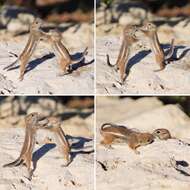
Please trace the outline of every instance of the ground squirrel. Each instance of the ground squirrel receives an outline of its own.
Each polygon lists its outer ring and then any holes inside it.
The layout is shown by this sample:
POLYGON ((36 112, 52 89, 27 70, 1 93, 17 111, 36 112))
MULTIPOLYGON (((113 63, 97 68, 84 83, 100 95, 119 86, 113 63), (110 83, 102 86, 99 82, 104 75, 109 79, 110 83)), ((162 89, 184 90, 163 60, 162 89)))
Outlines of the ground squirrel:
POLYGON ((126 141, 130 148, 134 150, 136 154, 140 154, 139 153, 136 149, 141 146, 149 144, 153 142, 154 141, 154 137, 153 135, 149 133, 145 133, 137 132, 124 126, 118 125, 111 123, 106 123, 101 126, 100 133, 102 135, 103 139, 100 144, 111 147, 111 145, 114 141, 115 139, 120 138, 126 140, 126 141))
POLYGON ((78 63, 83 60, 85 55, 87 55, 88 51, 88 48, 85 49, 80 58, 74 60, 69 53, 69 52, 63 44, 61 40, 62 40, 62 37, 60 32, 56 30, 51 30, 48 32, 44 32, 41 28, 43 24, 42 20, 38 18, 36 18, 30 26, 30 32, 28 40, 26 45, 24 49, 15 62, 5 67, 4 70, 10 70, 19 60, 20 64, 20 76, 19 78, 21 82, 23 79, 26 68, 26 64, 27 65, 29 60, 34 52, 40 40, 42 40, 50 43, 53 49, 53 51, 58 60, 59 65, 61 66, 62 72, 60 75, 62 75, 66 73, 66 71, 69 71, 71 65, 75 63, 78 63))
POLYGON ((3 165, 3 167, 9 167, 18 166, 22 164, 25 164, 27 167, 29 175, 29 178, 31 178, 32 172, 31 168, 32 154, 35 144, 36 133, 37 129, 43 126, 48 122, 46 118, 43 116, 35 112, 30 114, 25 117, 25 137, 21 152, 19 157, 13 162, 3 165))
POLYGON ((41 19, 37 18, 36 18, 30 26, 29 30, 30 32, 28 40, 26 45, 24 49, 17 59, 16 61, 9 65, 4 68, 4 70, 10 70, 19 60, 20 64, 20 74, 19 78, 22 82, 24 74, 26 67, 26 66, 28 62, 35 50, 37 45, 39 42, 43 37, 43 31, 40 29, 43 23, 41 19))
POLYGON ((170 130, 168 130, 164 128, 158 128, 160 129, 155 129, 152 134, 154 135, 152 136, 159 138, 161 140, 175 139, 179 141, 178 142, 182 143, 184 145, 190 146, 190 144, 186 142, 175 137, 173 137, 169 131, 170 130))
POLYGON ((109 55, 108 54, 106 55, 107 59, 107 64, 112 67, 116 66, 120 73, 121 83, 123 84, 126 78, 126 68, 128 61, 128 59, 131 53, 131 49, 134 43, 138 42, 142 37, 144 36, 148 37, 150 43, 151 49, 155 57, 156 63, 158 63, 160 67, 160 69, 154 71, 159 71, 164 69, 165 67, 166 62, 168 62, 171 58, 174 52, 174 39, 172 39, 170 47, 166 56, 165 53, 162 48, 158 38, 157 31, 157 26, 152 23, 148 22, 143 25, 144 26, 138 27, 134 25, 129 25, 124 28, 123 33, 123 38, 122 43, 117 60, 115 66, 110 63, 109 55), (141 31, 144 35, 141 37, 136 37, 136 33, 141 31))
POLYGON ((61 122, 58 118, 54 117, 47 117, 47 121, 48 120, 47 124, 41 127, 40 128, 40 129, 44 129, 49 130, 53 132, 54 132, 55 136, 55 139, 58 146, 59 150, 64 157, 64 158, 66 162, 66 163, 62 165, 67 166, 68 166, 71 161, 70 154, 70 145, 67 139, 66 140, 66 136, 64 132, 61 127, 61 122))
POLYGON ((65 167, 66 166, 71 162, 70 155, 70 146, 61 127, 61 125, 60 120, 54 117, 50 117, 46 118, 40 114, 36 113, 31 113, 25 117, 25 127, 26 125, 25 134, 25 138, 21 152, 19 158, 17 159, 13 162, 3 165, 3 167, 9 167, 18 166, 22 164, 26 164, 28 171, 28 178, 31 179, 33 173, 33 169, 31 169, 32 154, 36 141, 36 133, 38 129, 44 129, 49 130, 55 133, 57 141, 57 145, 59 146, 59 149, 63 155, 66 161, 65 167))
POLYGON ((152 134, 153 134, 154 137, 158 137, 160 140, 164 140, 171 139, 172 138, 170 133, 169 130, 168 130, 164 128, 161 128, 154 130, 152 134))
POLYGON ((136 35, 136 33, 138 30, 138 28, 134 25, 129 25, 125 27, 123 31, 123 38, 122 43, 117 60, 115 65, 112 65, 110 62, 108 53, 106 56, 107 56, 107 64, 112 67, 115 66, 117 66, 117 71, 118 69, 120 73, 121 83, 123 84, 125 80, 126 76, 126 69, 129 57, 131 53, 131 49, 133 44, 139 40, 136 35))
POLYGON ((159 64, 160 68, 159 70, 155 70, 155 71, 159 71, 164 69, 165 67, 166 62, 172 57, 174 50, 174 40, 173 38, 169 50, 166 56, 162 48, 158 38, 157 31, 157 26, 152 23, 148 22, 143 25, 143 26, 139 28, 145 35, 147 37, 148 37, 150 43, 151 49, 154 54, 156 62, 157 63, 159 64))
POLYGON ((85 55, 87 55, 88 51, 88 48, 85 49, 80 57, 81 58, 76 59, 72 59, 72 58, 69 52, 65 46, 63 45, 62 40, 62 36, 60 32, 58 30, 54 29, 55 30, 51 30, 47 33, 44 33, 44 37, 46 37, 47 41, 49 41, 52 47, 53 51, 56 56, 58 62, 61 68, 62 72, 61 71, 60 75, 63 75, 67 73, 67 71, 69 71, 72 64, 78 63, 82 61, 83 60, 85 55))

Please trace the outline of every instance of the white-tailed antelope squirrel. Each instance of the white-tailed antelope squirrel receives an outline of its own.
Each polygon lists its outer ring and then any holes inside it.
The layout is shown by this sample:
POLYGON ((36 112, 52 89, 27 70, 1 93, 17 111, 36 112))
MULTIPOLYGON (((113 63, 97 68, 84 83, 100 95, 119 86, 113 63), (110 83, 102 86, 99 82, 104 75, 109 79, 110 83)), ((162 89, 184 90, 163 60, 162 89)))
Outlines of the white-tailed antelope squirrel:
POLYGON ((68 67, 71 66, 73 64, 81 62, 84 58, 85 54, 86 56, 88 52, 88 48, 85 49, 82 54, 80 58, 76 59, 72 59, 72 58, 67 48, 63 45, 62 40, 62 36, 60 32, 58 30, 54 29, 55 30, 51 30, 47 33, 42 34, 44 35, 44 36, 50 43, 54 53, 61 68, 62 72, 61 71, 60 75, 63 75, 67 73, 67 70, 68 72, 70 68, 68 67))
POLYGON ((125 80, 126 76, 126 69, 129 57, 131 53, 131 49, 133 44, 137 42, 139 40, 136 35, 136 33, 138 30, 138 28, 134 25, 129 25, 125 27, 123 31, 123 37, 122 44, 120 48, 119 54, 115 65, 110 64, 109 55, 105 55, 107 56, 107 64, 112 67, 115 66, 116 66, 120 73, 121 83, 123 84, 125 80))
POLYGON ((29 60, 34 52, 38 43, 39 43, 40 39, 44 38, 43 37, 43 31, 40 29, 43 23, 41 19, 37 18, 36 18, 30 26, 29 31, 30 31, 28 40, 24 49, 17 59, 16 61, 9 65, 4 68, 4 70, 8 70, 12 68, 19 60, 20 64, 20 74, 19 79, 22 80, 23 80, 25 70, 29 60))
POLYGON ((19 157, 13 162, 4 165, 3 167, 11 167, 18 166, 24 163, 27 167, 29 176, 29 179, 31 179, 33 171, 31 168, 32 154, 36 141, 36 133, 38 129, 46 129, 51 131, 55 133, 59 149, 63 155, 66 161, 65 167, 69 164, 71 160, 70 155, 70 146, 61 127, 61 124, 59 120, 54 117, 52 117, 46 118, 41 115, 37 113, 31 113, 25 117, 25 128, 26 126, 25 133, 25 138, 21 152, 19 157))
POLYGON ((152 134, 153 134, 153 136, 157 137, 161 140, 165 140, 173 138, 172 137, 169 131, 170 130, 168 130, 164 128, 161 128, 154 130, 152 134))
POLYGON ((174 50, 174 39, 172 39, 171 45, 167 55, 166 56, 161 46, 161 45, 158 38, 157 31, 157 26, 152 23, 148 22, 143 25, 143 26, 139 28, 145 35, 147 37, 148 37, 150 43, 151 49, 155 57, 156 63, 159 64, 160 68, 159 70, 155 70, 155 71, 159 71, 164 69, 167 61, 172 57, 174 50))
POLYGON ((39 128, 46 124, 47 123, 47 119, 46 119, 42 116, 39 114, 35 112, 30 114, 25 117, 25 137, 22 149, 19 157, 13 162, 3 165, 3 167, 9 167, 18 166, 22 164, 25 164, 27 167, 29 175, 29 179, 31 176, 32 170, 31 170, 32 152, 35 145, 35 141, 37 128, 39 128))
POLYGON ((139 153, 136 149, 141 146, 150 144, 151 143, 154 141, 154 137, 153 135, 149 133, 145 133, 137 132, 124 126, 114 124, 110 123, 106 123, 102 125, 100 129, 100 134, 102 135, 103 139, 101 142, 102 145, 111 147, 110 146, 114 141, 115 140, 119 138, 125 140, 131 149, 135 151, 136 154, 140 154, 139 153))
POLYGON ((155 129, 152 134, 156 139, 156 137, 159 138, 161 140, 176 139, 177 140, 184 145, 186 145, 190 146, 190 144, 184 141, 172 136, 169 130, 164 128, 157 128, 159 129, 155 129))
POLYGON ((78 63, 83 60, 85 55, 87 55, 88 51, 88 48, 85 49, 80 58, 76 59, 72 59, 71 54, 70 56, 69 52, 63 44, 61 40, 62 40, 62 37, 60 32, 56 30, 51 30, 47 33, 42 30, 41 28, 43 24, 42 20, 38 18, 36 18, 33 22, 30 27, 30 32, 28 40, 26 45, 24 49, 15 62, 5 67, 4 70, 10 70, 19 60, 20 64, 20 75, 19 79, 23 81, 24 74, 26 69, 26 65, 27 65, 29 60, 34 52, 40 40, 47 41, 45 42, 50 42, 53 51, 57 58, 62 71, 61 75, 65 74, 69 69, 69 65, 70 66, 75 63, 78 63))

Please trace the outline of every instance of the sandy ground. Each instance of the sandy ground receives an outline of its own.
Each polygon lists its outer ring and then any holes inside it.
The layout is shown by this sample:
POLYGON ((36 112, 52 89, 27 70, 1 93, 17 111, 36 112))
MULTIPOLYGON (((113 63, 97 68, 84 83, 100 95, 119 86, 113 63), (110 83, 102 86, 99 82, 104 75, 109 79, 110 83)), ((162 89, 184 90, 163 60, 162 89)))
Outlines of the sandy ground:
POLYGON ((18 80, 20 71, 19 70, 19 64, 9 71, 4 71, 3 68, 8 65, 12 63, 17 59, 13 55, 12 58, 10 52, 19 55, 23 50, 28 39, 28 34, 23 36, 14 37, 1 31, 2 35, 0 39, 1 39, 0 50, 0 78, 1 82, 0 87, 0 93, 3 94, 93 94, 94 90, 94 68, 93 41, 93 33, 91 30, 92 27, 87 24, 83 24, 76 32, 76 27, 71 27, 66 31, 62 33, 63 39, 63 43, 67 47, 74 60, 75 59, 79 58, 86 47, 88 47, 88 55, 86 55, 84 60, 79 63, 72 65, 73 72, 63 76, 59 76, 60 72, 60 67, 57 63, 57 60, 55 56, 52 52, 50 45, 44 42, 40 42, 29 63, 26 70, 23 81, 18 80), (83 35, 85 30, 86 36, 83 35))
POLYGON ((122 190, 126 189, 133 190, 137 189, 148 190, 150 189, 159 190, 163 189, 168 190, 188 190, 190 187, 190 169, 189 165, 190 161, 190 140, 189 136, 190 128, 189 129, 190 119, 177 105, 163 105, 160 101, 155 98, 142 98, 137 100, 133 100, 129 98, 125 98, 120 101, 116 98, 97 97, 97 127, 96 125, 97 132, 97 189, 101 190, 106 189, 115 189, 122 190), (107 149, 99 144, 101 138, 99 131, 100 125, 106 122, 112 122, 124 125, 139 131, 150 132, 157 128, 165 128, 169 129, 173 137, 180 138, 163 141, 156 139, 153 143, 143 147, 138 148, 139 155, 134 153, 127 145, 122 143, 113 145, 113 149, 107 149))
MULTIPOLYGON (((175 45, 175 53, 174 57, 179 57, 184 54, 186 55, 177 61, 173 61, 169 64, 166 67, 163 71, 157 72, 153 71, 159 69, 159 66, 155 63, 154 56, 149 50, 139 50, 137 51, 134 49, 128 63, 130 66, 130 71, 128 75, 124 85, 121 86, 118 81, 120 81, 119 73, 112 68, 108 67, 106 60, 106 54, 110 54, 110 60, 112 64, 115 64, 119 51, 121 40, 118 36, 111 36, 107 37, 98 37, 97 40, 97 86, 97 93, 100 94, 186 94, 190 93, 189 82, 190 82, 189 65, 189 60, 190 56, 189 51, 190 46, 175 45)), ((167 49, 169 45, 165 45, 165 52, 167 49)))
POLYGON ((92 190, 94 186, 94 165, 93 142, 93 114, 85 119, 77 116, 72 118, 67 121, 64 121, 62 127, 66 134, 69 141, 72 145, 71 153, 73 161, 71 163, 68 167, 63 167, 64 161, 57 147, 54 143, 54 136, 52 133, 42 130, 37 132, 37 142, 40 143, 35 145, 35 149, 33 154, 33 158, 36 162, 37 166, 34 172, 32 180, 30 181, 26 178, 28 174, 27 173, 27 169, 23 166, 16 167, 10 168, 3 168, 2 165, 15 160, 19 155, 24 139, 24 128, 8 128, 4 127, 0 129, 1 140, 0 141, 0 190, 5 190, 19 189, 26 190, 33 189, 35 190, 40 189, 44 189, 46 190, 51 189, 60 190, 64 189, 71 190, 77 189, 86 190, 92 190), (48 137, 52 139, 52 143, 48 144, 44 144, 44 139, 48 137), (80 150, 87 146, 88 148, 85 150, 80 150))
MULTIPOLYGON (((42 54, 37 57, 33 58, 27 67, 27 71, 24 76, 24 80, 19 82, 18 77, 20 72, 18 67, 10 71, 4 71, 3 68, 7 65, 15 61, 15 58, 9 58, 8 51, 14 52, 19 54, 22 50, 24 46, 24 43, 20 44, 12 43, 8 43, 7 48, 3 43, 0 48, 1 55, 0 56, 4 57, 0 59, 1 83, 1 93, 12 94, 92 94, 94 90, 93 87, 94 87, 93 83, 94 78, 93 69, 93 53, 92 49, 89 49, 89 54, 85 58, 85 62, 73 65, 77 69, 70 74, 63 76, 59 76, 60 69, 53 54, 44 50, 44 48, 41 48, 42 54)), ((81 49, 79 50, 75 50, 72 54, 78 54, 77 58, 81 54, 77 52, 81 52, 85 49, 81 49)))

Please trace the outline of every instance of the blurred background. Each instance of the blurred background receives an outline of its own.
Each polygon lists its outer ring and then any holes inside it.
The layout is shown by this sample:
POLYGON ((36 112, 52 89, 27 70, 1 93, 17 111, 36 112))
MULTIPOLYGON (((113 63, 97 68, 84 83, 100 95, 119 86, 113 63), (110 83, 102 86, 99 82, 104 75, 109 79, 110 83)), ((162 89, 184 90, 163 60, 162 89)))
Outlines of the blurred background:
POLYGON ((90 96, 11 96, 9 97, 0 97, 0 124, 1 128, 8 127, 25 127, 24 121, 24 117, 28 114, 32 112, 36 112, 41 113, 45 116, 54 116, 61 119, 62 123, 62 126, 67 134, 78 136, 84 136, 91 137, 93 136, 94 116, 94 97, 90 96))
POLYGON ((189 0, 98 0, 97 3, 97 34, 101 36, 102 35, 117 34, 121 33, 121 29, 126 25, 130 24, 134 24, 141 25, 146 19, 154 23, 159 27, 158 30, 162 32, 161 37, 165 40, 164 35, 172 36, 180 39, 176 39, 185 42, 189 41, 189 37, 183 35, 189 34, 189 30, 190 2, 189 0), (185 36, 187 38, 185 41, 185 36))
MULTIPOLYGON (((15 9, 17 5, 17 10, 19 13, 19 10, 28 11, 34 14, 36 14, 48 21, 54 21, 58 23, 63 22, 71 22, 69 21, 76 22, 89 22, 93 20, 93 8, 94 4, 93 0, 41 0, 0 0, 1 6, 13 6, 11 7, 15 9)), ((11 15, 16 17, 16 9, 15 10, 15 15, 11 15)))
MULTIPOLYGON (((156 96, 158 97, 155 97, 161 101, 163 105, 172 104, 180 106, 183 111, 190 116, 190 97, 188 96, 156 96)), ((135 96, 130 98, 133 98, 131 99, 137 100, 144 97, 145 96, 135 96)), ((126 96, 120 96, 119 99, 126 98, 128 97, 126 96)), ((152 97, 150 96, 149 96, 150 98, 152 97)))
POLYGON ((0 40, 13 40, 17 41, 22 39, 21 37, 28 33, 29 29, 29 25, 35 17, 39 17, 44 20, 45 24, 43 29, 46 31, 56 28, 60 31, 64 33, 63 39, 66 46, 70 48, 76 47, 87 46, 93 46, 93 35, 94 1, 92 0, 31 0, 0 0, 0 33, 1 35, 0 40))

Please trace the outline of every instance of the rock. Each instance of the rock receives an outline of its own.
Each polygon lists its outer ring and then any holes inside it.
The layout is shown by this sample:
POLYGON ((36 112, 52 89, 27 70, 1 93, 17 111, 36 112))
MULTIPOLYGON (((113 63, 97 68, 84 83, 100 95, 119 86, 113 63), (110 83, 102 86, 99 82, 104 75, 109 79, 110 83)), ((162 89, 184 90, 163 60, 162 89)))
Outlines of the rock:
MULTIPOLYGON (((52 112, 54 112, 56 109, 56 101, 52 99, 48 98, 41 98, 39 99, 38 100, 39 106, 46 110, 48 110, 52 112)), ((50 113, 49 115, 51 115, 50 113)))
POLYGON ((4 75, 0 74, 0 94, 5 95, 3 94, 12 93, 13 92, 15 88, 12 81, 7 79, 4 75))
POLYGON ((18 125, 19 121, 20 123, 21 118, 18 116, 12 116, 6 119, 8 120, 5 120, 13 126, 18 125))
POLYGON ((61 114, 60 115, 64 113, 66 110, 65 109, 65 105, 63 103, 57 102, 56 106, 56 110, 57 114, 61 114))
POLYGON ((159 107, 155 109, 154 109, 150 112, 141 113, 135 117, 127 119, 124 123, 125 124, 132 127, 133 128, 140 128, 144 130, 147 130, 151 132, 155 129, 158 128, 166 128, 171 131, 172 135, 173 136, 179 138, 187 138, 187 131, 190 131, 190 128, 187 127, 190 125, 190 118, 176 105, 167 105, 165 106, 159 107))
POLYGON ((55 115, 62 114, 66 111, 64 110, 65 106, 61 103, 56 101, 56 99, 51 98, 53 99, 42 97, 44 98, 39 98, 37 101, 37 103, 34 103, 29 106, 30 107, 26 109, 27 113, 35 112, 39 112, 44 114, 46 116, 50 116, 55 115))
POLYGON ((104 24, 104 11, 103 10, 99 10, 98 12, 97 10, 96 17, 96 22, 97 26, 104 24))
POLYGON ((123 14, 119 19, 119 24, 123 26, 134 24, 134 25, 137 24, 137 25, 141 23, 139 22, 142 21, 138 18, 133 17, 131 14, 127 13, 123 14))
POLYGON ((33 104, 28 108, 27 113, 28 114, 29 114, 33 112, 37 112, 43 114, 45 116, 50 116, 52 114, 52 110, 44 109, 44 108, 37 105, 38 104, 33 104))
POLYGON ((0 108, 1 112, 1 118, 6 118, 4 117, 12 116, 13 112, 13 106, 12 102, 7 102, 3 104, 2 104, 0 108))
POLYGON ((86 118, 85 121, 86 127, 89 131, 89 136, 92 137, 93 137, 94 133, 94 128, 92 122, 93 120, 94 122, 95 117, 94 119, 94 114, 92 114, 86 118))
POLYGON ((83 136, 88 138, 92 138, 93 136, 93 126, 92 119, 94 118, 93 114, 89 117, 89 121, 88 119, 84 120, 80 120, 82 119, 78 116, 73 117, 70 119, 64 122, 62 122, 62 126, 66 134, 67 134, 78 137, 83 136))
POLYGON ((176 189, 188 190, 190 181, 189 176, 190 173, 185 173, 189 171, 190 167, 181 166, 180 170, 176 169, 171 162, 174 155, 175 163, 177 160, 178 163, 183 162, 187 164, 187 166, 190 161, 190 156, 186 153, 189 152, 189 147, 185 145, 179 145, 177 140, 172 139, 168 141, 158 141, 146 146, 139 148, 140 155, 135 154, 126 144, 119 145, 115 145, 113 149, 106 149, 103 147, 98 145, 97 152, 97 159, 98 163, 97 172, 97 189, 109 189, 113 190, 116 189, 120 190, 129 189, 133 190, 138 189, 147 189, 147 187, 152 187, 150 189, 160 190, 163 189, 176 189), (146 178, 141 177, 146 175, 146 178))
POLYGON ((7 26, 7 30, 12 33, 15 34, 20 33, 24 31, 28 31, 29 26, 27 25, 23 25, 23 23, 16 19, 12 19, 8 24, 7 26))
POLYGON ((130 14, 134 16, 132 17, 138 18, 142 20, 144 20, 146 18, 147 10, 143 8, 135 7, 131 7, 129 10, 130 14))
POLYGON ((2 99, 0 100, 4 103, 1 104, 0 110, 0 114, 2 118, 10 116, 13 116, 18 114, 20 110, 20 106, 18 100, 17 98, 16 100, 16 98, 12 96, 13 97, 9 96, 11 97, 5 97, 2 99))
POLYGON ((29 25, 30 24, 34 21, 35 17, 34 15, 27 13, 29 14, 25 13, 19 13, 18 16, 18 18, 21 22, 29 25))
POLYGON ((26 8, 22 7, 14 6, 10 6, 6 5, 2 7, 1 12, 1 17, 0 19, 1 23, 7 27, 7 30, 13 33, 15 33, 23 31, 27 31, 28 29, 28 25, 33 22, 34 17, 36 17, 35 13, 30 9, 30 10, 26 8))
POLYGON ((93 35, 94 37, 94 28, 93 24, 84 23, 83 25, 70 27, 65 31, 63 36, 64 44, 69 44, 65 46, 68 48, 73 48, 71 47, 78 48, 82 48, 81 50, 82 52, 85 48, 85 46, 92 47, 93 47, 92 45, 94 41, 92 40, 94 40, 93 35), (85 36, 84 34, 85 32, 85 36))
POLYGON ((167 128, 171 132, 172 136, 179 138, 188 138, 188 134, 190 131, 189 124, 190 126, 190 119, 188 115, 182 111, 178 105, 164 105, 156 98, 152 98, 148 97, 140 98, 136 100, 132 100, 132 102, 130 98, 119 99, 100 98, 97 99, 97 123, 98 129, 102 123, 109 122, 117 123, 122 124, 131 128, 135 128, 152 133, 156 128, 167 128), (112 111, 112 107, 115 109, 112 111))
POLYGON ((163 106, 163 104, 161 101, 154 97, 150 98, 151 97, 146 97, 138 99, 136 101, 130 98, 119 99, 115 99, 104 97, 106 98, 102 97, 101 98, 97 98, 97 110, 98 108, 97 117, 97 126, 100 127, 103 123, 108 122, 118 122, 124 121, 131 118, 137 117, 143 113, 150 112, 155 109, 159 108, 163 106), (111 111, 110 111, 114 106, 114 113, 111 111), (109 114, 107 116, 105 113, 109 113, 111 114, 111 118, 109 114))

